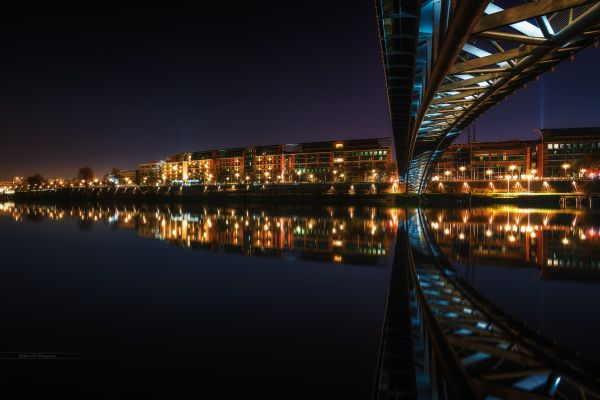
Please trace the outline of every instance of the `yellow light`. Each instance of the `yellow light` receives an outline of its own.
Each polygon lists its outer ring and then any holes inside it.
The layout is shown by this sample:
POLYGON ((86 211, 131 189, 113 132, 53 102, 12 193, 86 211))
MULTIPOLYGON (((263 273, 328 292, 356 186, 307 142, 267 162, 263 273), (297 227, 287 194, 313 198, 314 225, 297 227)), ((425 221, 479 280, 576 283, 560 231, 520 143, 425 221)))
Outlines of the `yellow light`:
POLYGON ((492 231, 491 230, 487 230, 486 232, 486 236, 489 237, 493 236, 492 235, 492 231))

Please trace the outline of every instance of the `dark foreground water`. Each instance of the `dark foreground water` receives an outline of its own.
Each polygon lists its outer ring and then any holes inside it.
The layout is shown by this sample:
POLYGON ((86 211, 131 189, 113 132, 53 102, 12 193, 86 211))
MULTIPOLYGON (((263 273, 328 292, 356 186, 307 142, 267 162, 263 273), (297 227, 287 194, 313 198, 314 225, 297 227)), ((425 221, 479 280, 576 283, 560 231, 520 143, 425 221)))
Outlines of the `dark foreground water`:
MULTIPOLYGON (((403 209, 360 207, 241 206, 236 207, 110 204, 43 205, 6 203, 0 206, 0 362, 4 387, 28 393, 61 393, 63 397, 146 398, 226 398, 255 395, 272 398, 325 398, 366 399, 372 396, 397 228, 403 224, 403 209)), ((600 336, 600 246, 595 215, 580 210, 471 209, 423 210, 430 233, 435 242, 474 287, 513 316, 569 348, 578 350, 594 362, 600 360, 596 338, 600 336)))
POLYGON ((389 225, 391 211, 368 208, 303 208, 267 210, 263 207, 223 208, 134 207, 130 205, 76 206, 4 205, 0 219, 0 237, 2 260, 0 271, 0 357, 7 371, 2 381, 26 391, 33 385, 66 391, 81 390, 86 396, 100 392, 124 397, 165 394, 164 398, 179 398, 173 394, 196 393, 196 398, 220 398, 257 393, 270 397, 369 398, 372 389, 387 293, 395 226, 389 225))

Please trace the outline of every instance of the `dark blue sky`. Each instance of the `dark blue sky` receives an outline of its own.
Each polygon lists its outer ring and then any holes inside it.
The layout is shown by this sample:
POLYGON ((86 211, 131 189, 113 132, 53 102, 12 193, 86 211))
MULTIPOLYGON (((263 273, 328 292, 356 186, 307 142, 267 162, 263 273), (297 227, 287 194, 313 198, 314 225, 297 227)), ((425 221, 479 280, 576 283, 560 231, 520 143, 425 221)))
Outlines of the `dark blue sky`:
MULTIPOLYGON (((28 2, 18 9, 4 11, 0 18, 0 49, 4 57, 0 69, 1 144, 0 149, 0 179, 40 172, 46 176, 75 176, 77 168, 90 164, 100 176, 114 167, 134 168, 137 163, 162 158, 175 152, 263 144, 391 135, 375 15, 371 1, 314 0, 284 3, 267 0, 259 2, 178 2, 159 8, 114 6, 105 2, 91 8, 76 2, 28 2)), ((600 63, 600 49, 583 51, 573 62, 560 65, 555 71, 488 112, 476 123, 478 140, 534 137, 533 129, 543 123, 546 127, 600 125, 594 93, 600 86, 600 77, 593 68, 600 63)))

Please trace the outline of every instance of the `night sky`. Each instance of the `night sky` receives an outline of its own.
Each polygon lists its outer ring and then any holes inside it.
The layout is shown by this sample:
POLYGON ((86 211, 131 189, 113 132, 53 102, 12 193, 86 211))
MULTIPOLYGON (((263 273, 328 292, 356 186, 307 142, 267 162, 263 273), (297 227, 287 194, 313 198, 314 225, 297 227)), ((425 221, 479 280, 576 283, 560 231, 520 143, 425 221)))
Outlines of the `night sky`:
MULTIPOLYGON (((163 7, 152 8, 143 2, 137 7, 107 2, 20 2, 19 8, 4 9, 0 17, 1 48, 0 101, 0 179, 40 172, 46 176, 75 176, 78 167, 89 165, 101 176, 113 167, 135 168, 136 164, 184 151, 303 141, 389 136, 391 132, 374 10, 370 0, 312 0, 284 2, 267 1, 165 2, 163 7)), ((557 69, 488 112, 477 123, 477 139, 534 138, 535 127, 600 126, 600 114, 594 94, 600 86, 600 74, 595 73, 600 61, 600 49, 588 49, 578 55, 574 62, 559 65, 557 69)))

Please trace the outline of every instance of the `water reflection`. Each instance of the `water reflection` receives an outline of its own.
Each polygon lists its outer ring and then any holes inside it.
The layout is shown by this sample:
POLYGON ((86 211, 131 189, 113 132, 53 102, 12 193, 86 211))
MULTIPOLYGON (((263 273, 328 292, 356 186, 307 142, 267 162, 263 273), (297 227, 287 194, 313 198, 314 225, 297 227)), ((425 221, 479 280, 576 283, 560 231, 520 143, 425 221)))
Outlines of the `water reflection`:
POLYGON ((436 247, 454 266, 461 277, 488 301, 531 328, 571 351, 576 351, 597 365, 600 359, 600 349, 596 339, 600 334, 600 326, 596 317, 600 310, 600 240, 599 236, 600 216, 596 211, 573 209, 533 209, 509 207, 430 210, 423 210, 428 233, 436 247))
POLYGON ((504 208, 455 209, 453 210, 429 210, 425 212, 430 230, 435 241, 443 252, 452 262, 459 263, 512 267, 519 266, 539 267, 544 278, 555 277, 559 275, 574 277, 578 275, 597 278, 600 271, 600 244, 598 219, 593 215, 579 210, 557 210, 504 208))
MULTIPOLYGON (((82 363, 14 363, 10 379, 21 387, 33 385, 72 392, 73 381, 86 389, 99 387, 108 399, 117 391, 122 398, 185 398, 190 392, 208 398, 213 391, 226 399, 256 393, 262 398, 288 398, 291 391, 300 398, 368 398, 371 392, 378 354, 397 225, 403 217, 398 210, 367 207, 266 206, 194 206, 93 203, 52 204, 8 203, 0 204, 0 242, 4 248, 0 280, 0 315, 4 325, 0 337, 0 353, 28 351, 86 355, 82 363)), ((89 391, 76 398, 89 398, 89 391)))
POLYGON ((401 212, 396 209, 380 209, 373 207, 316 208, 294 209, 291 213, 281 209, 267 209, 259 207, 188 207, 168 205, 73 205, 69 206, 3 203, 0 207, 0 215, 9 215, 16 221, 33 221, 74 219, 82 231, 91 230, 96 223, 105 223, 116 229, 133 229, 139 236, 161 240, 180 247, 240 254, 244 255, 277 257, 294 260, 308 260, 335 263, 366 265, 385 265, 385 260, 390 254, 401 212))

